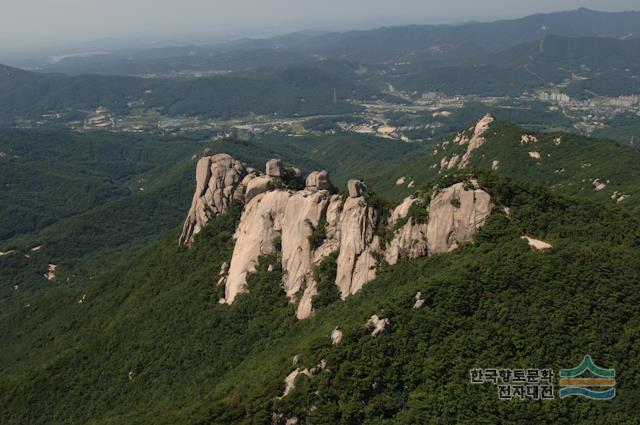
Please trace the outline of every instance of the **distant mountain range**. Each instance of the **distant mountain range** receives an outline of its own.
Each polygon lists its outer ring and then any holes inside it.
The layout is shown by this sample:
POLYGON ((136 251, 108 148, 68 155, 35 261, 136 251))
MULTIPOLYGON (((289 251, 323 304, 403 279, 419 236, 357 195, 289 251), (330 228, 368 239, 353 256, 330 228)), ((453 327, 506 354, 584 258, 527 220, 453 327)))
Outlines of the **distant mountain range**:
POLYGON ((566 37, 604 37, 620 39, 637 38, 640 34, 640 12, 601 12, 583 8, 573 11, 532 15, 520 19, 504 20, 488 23, 470 23, 459 25, 417 25, 386 27, 371 30, 313 34, 301 32, 267 39, 248 39, 207 46, 189 46, 147 49, 126 49, 113 53, 66 58, 42 68, 47 71, 76 74, 87 73, 100 73, 116 75, 136 75, 150 73, 165 73, 182 70, 221 70, 234 71, 296 63, 314 62, 322 58, 369 64, 408 62, 424 65, 451 65, 474 60, 525 43, 529 43, 550 35, 566 37))

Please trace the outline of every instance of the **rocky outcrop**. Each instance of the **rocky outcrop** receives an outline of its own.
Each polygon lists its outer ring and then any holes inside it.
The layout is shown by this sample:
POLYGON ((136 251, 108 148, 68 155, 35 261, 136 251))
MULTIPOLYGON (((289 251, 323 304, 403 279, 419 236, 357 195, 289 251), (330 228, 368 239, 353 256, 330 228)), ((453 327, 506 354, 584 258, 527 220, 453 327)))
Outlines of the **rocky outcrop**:
POLYGON ((210 155, 209 150, 198 162, 196 168, 196 188, 190 209, 184 224, 179 241, 179 245, 187 245, 191 243, 194 237, 209 220, 213 216, 226 210, 235 197, 241 196, 242 188, 238 189, 246 173, 242 163, 225 154, 210 155))
POLYGON ((362 194, 366 188, 362 182, 351 179, 348 183, 349 197, 345 202, 340 218, 340 241, 339 245, 340 253, 337 260, 337 274, 336 283, 343 299, 349 295, 357 292, 366 282, 375 278, 377 262, 373 255, 380 249, 379 238, 374 233, 378 218, 378 211, 369 205, 362 194))
MULTIPOLYGON (((229 264, 223 264, 215 281, 225 285, 225 295, 219 303, 233 303, 238 295, 247 291, 247 275, 255 271, 261 256, 278 253, 277 260, 282 270, 282 288, 292 303, 297 303, 296 314, 301 320, 313 314, 313 298, 318 292, 313 273, 315 266, 331 254, 336 255, 336 286, 343 299, 358 292, 365 284, 375 278, 380 260, 393 264, 404 258, 409 259, 452 250, 461 242, 470 240, 489 214, 491 208, 490 195, 471 184, 459 183, 434 194, 428 207, 425 200, 415 196, 407 198, 391 212, 388 222, 380 222, 383 213, 368 201, 366 184, 359 180, 350 180, 347 185, 348 197, 332 193, 327 171, 309 173, 304 191, 287 189, 281 179, 288 179, 286 173, 279 179, 274 175, 277 169, 283 172, 281 162, 270 160, 269 175, 261 175, 253 170, 248 175, 242 165, 227 155, 216 155, 202 158, 198 164, 197 186, 193 204, 186 221, 181 243, 189 243, 210 217, 225 210, 233 199, 243 199, 245 203, 234 237, 235 245, 229 264), (385 226, 394 230, 392 237, 384 243, 378 233, 380 228, 385 226)), ((341 330, 335 329, 331 337, 335 344, 341 337, 341 330)), ((271 262, 269 270, 276 270, 271 262)))
MULTIPOLYGON (((489 114, 487 114, 476 124, 473 130, 473 134, 467 143, 467 149, 459 163, 456 166, 461 169, 469 165, 472 154, 476 150, 486 142, 484 136, 489 128, 490 124, 494 122, 494 118, 489 114)), ((463 144, 462 138, 460 144, 463 144)))
POLYGON ((300 289, 306 286, 315 285, 311 283, 311 274, 313 263, 313 254, 309 239, 310 235, 323 219, 330 195, 328 191, 324 190, 316 192, 302 191, 293 194, 288 200, 283 218, 285 225, 282 229, 282 267, 286 271, 283 284, 287 295, 291 300, 297 294, 300 289))
POLYGON ((532 238, 526 235, 525 235, 520 238, 527 241, 530 247, 536 250, 541 251, 549 251, 553 249, 552 245, 544 241, 532 238))
POLYGON ((288 375, 287 376, 284 381, 285 387, 283 394, 279 398, 281 399, 285 397, 292 391, 295 389, 295 381, 299 375, 305 375, 311 378, 311 372, 307 369, 303 369, 297 368, 288 375))
MULTIPOLYGON (((414 259, 426 255, 428 251, 427 230, 427 221, 420 223, 415 222, 410 216, 406 222, 395 231, 392 239, 387 246, 385 252, 385 259, 389 265, 394 265, 401 259, 414 259)), ((399 206, 395 208, 390 217, 389 224, 394 229, 401 221, 407 217, 410 208, 420 200, 409 196, 399 206)))
POLYGON ((314 171, 309 174, 306 180, 306 189, 312 191, 325 190, 329 190, 331 186, 328 173, 325 169, 321 171, 314 171))
POLYGON ((357 198, 361 196, 362 196, 366 189, 366 185, 361 181, 359 180, 355 180, 351 179, 353 180, 349 180, 347 184, 348 192, 350 198, 357 198))
POLYGON ((479 227, 483 225, 492 210, 490 195, 481 189, 466 187, 465 183, 458 183, 450 187, 441 190, 434 194, 429 205, 429 219, 427 229, 427 237, 429 253, 434 254, 448 252, 456 248, 461 242, 470 241, 479 227))
POLYGON ((538 138, 535 136, 527 134, 525 134, 521 136, 521 143, 522 145, 526 145, 530 143, 536 143, 538 142, 538 138))
POLYGON ((260 256, 270 254, 275 251, 274 240, 280 234, 288 200, 291 196, 290 192, 279 190, 259 194, 246 204, 234 237, 235 245, 226 282, 225 297, 225 303, 232 303, 237 295, 246 290, 246 279, 247 273, 254 272, 260 256))
POLYGON ((272 159, 268 161, 267 160, 265 172, 267 176, 274 177, 281 177, 283 173, 283 168, 282 161, 279 159, 272 159))
POLYGON ((55 264, 51 263, 47 265, 47 271, 44 275, 44 276, 47 280, 51 281, 55 280, 56 274, 55 276, 56 269, 59 267, 55 264))
POLYGON ((341 342, 343 334, 343 333, 339 326, 336 326, 332 332, 330 336, 331 341, 332 345, 337 345, 341 342))
POLYGON ((595 191, 602 191, 606 186, 608 182, 602 179, 594 179, 592 183, 593 186, 595 191))
POLYGON ((365 326, 369 328, 373 328, 372 333, 371 331, 371 336, 378 336, 389 332, 391 325, 389 319, 385 318, 381 318, 377 315, 373 314, 368 321, 365 326))
POLYGON ((630 195, 618 191, 614 191, 611 197, 616 203, 618 203, 622 202, 630 196, 630 195))

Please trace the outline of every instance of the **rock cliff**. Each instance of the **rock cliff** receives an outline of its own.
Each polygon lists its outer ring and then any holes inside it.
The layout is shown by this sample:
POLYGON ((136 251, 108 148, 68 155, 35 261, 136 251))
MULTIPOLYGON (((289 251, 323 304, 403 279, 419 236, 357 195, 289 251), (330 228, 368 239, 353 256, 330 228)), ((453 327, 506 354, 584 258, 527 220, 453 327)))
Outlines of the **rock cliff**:
POLYGON ((191 243, 194 237, 208 221, 212 216, 225 211, 234 198, 242 198, 244 188, 240 184, 247 173, 242 163, 225 154, 219 154, 211 156, 210 152, 206 151, 204 156, 198 162, 196 168, 196 188, 190 210, 184 224, 182 233, 179 240, 180 245, 187 245, 191 243))
POLYGON ((429 207, 429 218, 427 230, 427 242, 430 254, 449 252, 457 247, 459 243, 471 240, 478 228, 484 224, 492 209, 492 204, 489 194, 477 187, 470 187, 465 183, 459 183, 439 191, 432 197, 429 207))
POLYGON ((213 215, 223 213, 233 199, 244 200, 244 208, 234 236, 235 246, 228 266, 224 265, 224 276, 218 280, 225 285, 225 297, 219 302, 231 304, 239 294, 247 291, 247 275, 255 270, 261 255, 276 254, 283 271, 282 288, 292 303, 297 303, 296 316, 302 319, 313 314, 313 298, 318 292, 313 269, 330 254, 337 253, 335 284, 343 299, 358 292, 366 283, 374 279, 381 262, 392 265, 403 259, 411 259, 453 250, 462 242, 471 240, 477 230, 485 221, 492 209, 491 199, 475 182, 459 183, 435 192, 429 201, 417 195, 409 197, 388 214, 369 202, 368 187, 360 180, 349 180, 346 195, 334 194, 327 171, 309 173, 304 190, 289 190, 276 175, 283 175, 281 160, 269 160, 266 175, 248 174, 241 163, 224 154, 203 157, 197 164, 196 192, 180 238, 180 244, 188 244, 213 215))

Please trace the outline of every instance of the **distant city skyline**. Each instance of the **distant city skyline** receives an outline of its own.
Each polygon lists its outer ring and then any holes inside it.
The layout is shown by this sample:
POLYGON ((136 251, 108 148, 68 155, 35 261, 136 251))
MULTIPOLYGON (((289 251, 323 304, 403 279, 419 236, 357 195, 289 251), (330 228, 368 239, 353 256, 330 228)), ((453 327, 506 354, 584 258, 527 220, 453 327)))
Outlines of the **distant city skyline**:
POLYGON ((112 0, 108 2, 93 0, 3 0, 0 16, 0 51, 18 51, 24 48, 49 48, 71 43, 85 43, 106 39, 138 39, 146 41, 213 40, 244 37, 263 37, 308 29, 329 30, 361 29, 387 25, 452 23, 517 18, 536 13, 546 13, 586 7, 603 11, 640 10, 640 0, 555 0, 521 1, 503 0, 440 2, 429 0, 398 0, 394 2, 383 0, 326 0, 322 2, 307 0, 180 0, 112 0))

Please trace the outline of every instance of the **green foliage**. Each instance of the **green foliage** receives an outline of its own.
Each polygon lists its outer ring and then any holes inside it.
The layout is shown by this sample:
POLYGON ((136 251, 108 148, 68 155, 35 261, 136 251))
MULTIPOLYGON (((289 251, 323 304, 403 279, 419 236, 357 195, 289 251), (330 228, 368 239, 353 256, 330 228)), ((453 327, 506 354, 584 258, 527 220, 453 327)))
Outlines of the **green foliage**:
POLYGON ((281 178, 284 187, 290 190, 301 190, 305 188, 305 181, 300 172, 290 165, 283 168, 283 174, 281 178))
POLYGON ((451 205, 452 205, 456 208, 460 208, 461 204, 459 199, 457 198, 452 198, 450 201, 451 205))
POLYGON ((380 237, 382 241, 387 241, 391 239, 393 235, 391 230, 386 226, 391 209, 391 202, 379 196, 371 187, 367 186, 367 187, 363 195, 368 207, 372 209, 375 213, 374 217, 375 223, 375 228, 374 233, 380 237))
POLYGON ((401 228, 410 220, 415 224, 426 224, 428 221, 428 203, 429 199, 419 198, 411 204, 408 211, 406 216, 398 219, 393 227, 393 233, 394 233, 401 228))
POLYGON ((310 244, 312 251, 318 248, 322 245, 325 240, 327 236, 326 227, 326 222, 324 216, 313 229, 311 234, 307 237, 310 244))
POLYGON ((336 251, 325 257, 313 270, 313 277, 317 287, 317 294, 313 297, 312 302, 314 309, 320 309, 340 300, 340 294, 335 284, 337 271, 337 258, 340 252, 336 251))
POLYGON ((193 141, 170 138, 154 138, 138 135, 116 135, 105 133, 76 134, 66 131, 44 131, 0 130, 0 149, 6 156, 0 160, 0 240, 19 234, 37 231, 61 219, 115 199, 140 194, 152 186, 159 170, 164 170, 174 162, 192 153, 195 147, 193 141))

